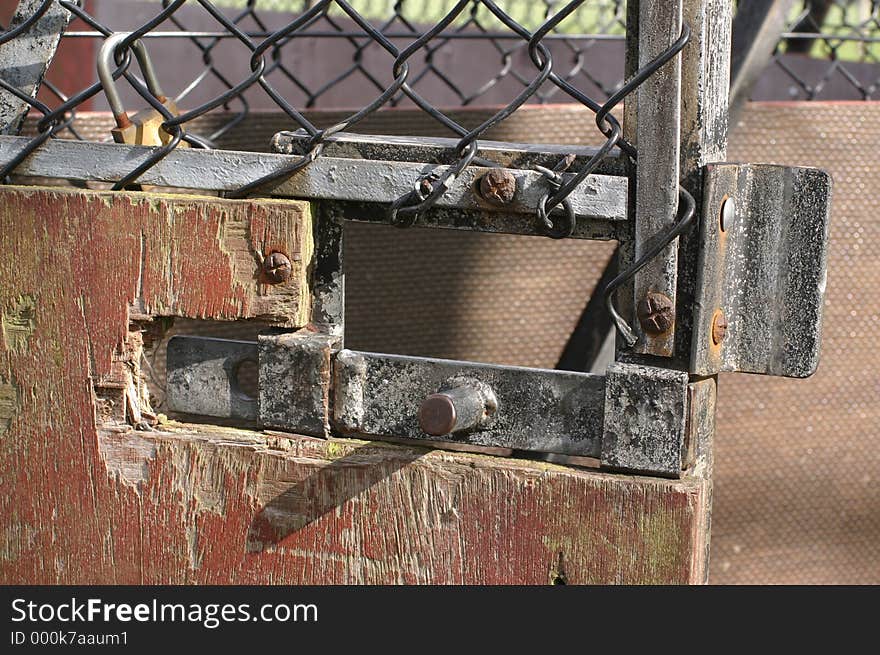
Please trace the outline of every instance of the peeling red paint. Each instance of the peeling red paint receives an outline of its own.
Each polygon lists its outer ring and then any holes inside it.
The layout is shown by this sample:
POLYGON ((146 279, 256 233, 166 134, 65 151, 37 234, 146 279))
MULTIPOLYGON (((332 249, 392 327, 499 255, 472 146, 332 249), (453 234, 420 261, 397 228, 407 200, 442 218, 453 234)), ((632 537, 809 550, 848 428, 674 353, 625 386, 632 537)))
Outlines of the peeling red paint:
POLYGON ((247 318, 264 305, 263 291, 242 281, 243 261, 234 252, 251 253, 269 242, 297 249, 297 227, 305 209, 297 202, 227 201, 135 195, 4 187, 0 193, 0 308, 25 294, 34 299, 33 330, 23 350, 0 346, 0 379, 17 381, 17 413, 0 439, 0 507, 5 545, 0 571, 2 583, 549 583, 562 567, 567 582, 699 582, 705 537, 701 527, 708 494, 705 482, 625 477, 485 456, 290 436, 284 443, 257 433, 209 428, 120 433, 96 426, 94 382, 111 376, 113 359, 128 335, 128 304, 139 294, 147 307, 192 317, 247 318), (240 243, 223 231, 237 210, 240 243))

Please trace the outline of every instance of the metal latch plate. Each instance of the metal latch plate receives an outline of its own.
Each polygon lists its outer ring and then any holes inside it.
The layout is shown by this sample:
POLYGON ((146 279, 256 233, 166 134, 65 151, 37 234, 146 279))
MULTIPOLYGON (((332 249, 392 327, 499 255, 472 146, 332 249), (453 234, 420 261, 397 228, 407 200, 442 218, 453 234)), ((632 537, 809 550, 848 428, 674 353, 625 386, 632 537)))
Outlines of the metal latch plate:
POLYGON ((830 211, 831 177, 820 169, 758 164, 724 164, 709 165, 706 170, 701 228, 691 372, 708 376, 724 371, 738 371, 788 377, 807 377, 816 371, 819 357, 822 307, 826 281, 826 260, 830 211))

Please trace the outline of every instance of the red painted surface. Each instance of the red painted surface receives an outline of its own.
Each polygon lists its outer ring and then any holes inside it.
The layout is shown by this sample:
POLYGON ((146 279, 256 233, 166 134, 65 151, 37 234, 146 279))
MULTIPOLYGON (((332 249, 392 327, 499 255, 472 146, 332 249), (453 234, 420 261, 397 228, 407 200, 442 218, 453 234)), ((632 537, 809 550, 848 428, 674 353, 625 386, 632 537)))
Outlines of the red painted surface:
POLYGON ((707 491, 702 481, 634 478, 493 457, 351 441, 330 441, 219 428, 167 425, 152 433, 98 424, 93 384, 110 380, 113 359, 122 360, 129 329, 127 307, 139 297, 152 312, 231 319, 251 317, 254 304, 220 224, 240 219, 248 251, 279 237, 278 224, 297 220, 304 210, 299 203, 164 199, 152 204, 126 195, 7 189, 0 190, 0 307, 4 320, 0 353, 0 387, 15 390, 0 439, 0 512, 4 543, 0 572, 2 583, 410 583, 689 582, 703 579, 707 491))

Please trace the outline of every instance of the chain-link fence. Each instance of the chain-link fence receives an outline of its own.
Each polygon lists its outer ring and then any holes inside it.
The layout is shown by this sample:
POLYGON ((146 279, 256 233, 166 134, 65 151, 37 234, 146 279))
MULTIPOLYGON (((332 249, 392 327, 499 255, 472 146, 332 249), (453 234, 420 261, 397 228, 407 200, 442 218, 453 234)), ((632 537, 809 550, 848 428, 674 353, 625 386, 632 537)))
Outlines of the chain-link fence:
MULTIPOLYGON (((0 171, 4 179, 43 142, 66 131, 79 137, 75 112, 97 97, 105 96, 117 123, 116 140, 158 146, 152 155, 113 187, 126 188, 180 144, 207 149, 248 115, 257 98, 285 114, 290 127, 309 136, 298 160, 229 194, 239 198, 298 171, 319 156, 326 140, 335 133, 355 130, 358 123, 376 112, 404 104, 414 107, 458 138, 445 179, 431 180, 394 206, 395 216, 404 223, 435 203, 450 181, 475 159, 478 140, 527 103, 563 98, 592 110, 605 143, 595 157, 562 184, 557 171, 547 171, 547 179, 555 186, 544 211, 546 218, 615 146, 634 158, 635 149, 623 139, 620 123, 612 112, 623 99, 684 47, 688 32, 623 84, 586 65, 590 49, 601 41, 619 42, 624 25, 623 2, 498 2, 478 0, 438 3, 415 1, 349 3, 341 0, 299 3, 178 1, 116 4, 62 0, 24 1, 0 41, 7 51, 28 47, 26 37, 70 19, 63 41, 91 40, 95 45, 78 53, 79 62, 97 61, 98 81, 68 75, 72 88, 46 87, 56 100, 55 106, 31 97, 13 80, 0 80, 3 91, 41 115, 32 142, 0 171), (496 112, 476 127, 465 127, 440 108, 445 103, 427 88, 429 79, 453 95, 456 105, 471 104, 493 92, 503 97, 496 112), (461 58, 449 60, 448 53, 465 47, 469 61, 483 60, 477 49, 491 50, 490 77, 473 87, 456 78, 460 71, 474 68, 461 58), (331 98, 331 92, 353 111, 330 126, 315 124, 301 112, 331 98), (140 126, 128 109, 136 103, 148 104, 160 124, 158 138, 151 142, 132 135, 140 126), (224 116, 207 135, 189 131, 190 122, 213 112, 224 116), (170 73, 187 64, 195 67, 193 74, 169 86, 170 73), (140 97, 119 93, 118 87, 131 87, 140 97), (344 90, 345 84, 359 84, 355 93, 344 90), (134 73, 133 61, 138 61, 143 79, 134 73)), ((62 48, 53 65, 70 67, 71 57, 62 48)))
MULTIPOLYGON (((197 117, 214 116, 206 134, 180 130, 179 139, 196 146, 213 146, 254 111, 280 108, 296 127, 316 138, 313 147, 336 130, 354 130, 357 123, 377 111, 397 107, 420 108, 450 135, 460 136, 462 152, 487 130, 466 128, 439 109, 473 106, 502 108, 487 127, 495 126, 526 103, 581 103, 597 113, 622 101, 626 4, 624 0, 565 1, 561 0, 320 0, 126 0, 30 0, 22 4, 14 23, 11 15, 18 2, 0 4, 0 23, 11 26, 0 37, 8 52, 48 14, 63 8, 70 22, 33 110, 44 115, 37 126, 42 139, 61 135, 94 139, 88 128, 77 129, 76 109, 107 109, 105 94, 97 78, 97 60, 109 34, 133 32, 115 52, 127 54, 113 62, 118 83, 120 103, 127 111, 151 105, 159 112, 170 110, 136 78, 129 46, 141 36, 162 86, 181 111, 167 114, 165 129, 173 133, 197 117), (352 109, 347 119, 326 126, 304 118, 303 110, 352 109)), ((797 0, 770 65, 753 90, 753 99, 873 99, 880 81, 880 0, 797 0)), ((611 123, 604 116, 599 128, 608 136, 611 123)), ((4 81, 5 93, 15 91, 4 81)))
POLYGON ((753 91, 752 99, 769 100, 876 100, 880 81, 880 0, 799 0, 795 5, 775 52, 771 64, 753 91))

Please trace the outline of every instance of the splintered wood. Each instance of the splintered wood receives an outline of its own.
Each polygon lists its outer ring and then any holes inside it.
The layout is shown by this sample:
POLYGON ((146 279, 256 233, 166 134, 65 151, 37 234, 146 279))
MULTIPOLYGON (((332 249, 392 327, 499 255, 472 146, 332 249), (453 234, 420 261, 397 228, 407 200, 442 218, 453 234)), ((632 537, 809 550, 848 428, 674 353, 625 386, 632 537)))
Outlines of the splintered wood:
POLYGON ((542 463, 411 447, 162 422, 152 431, 132 427, 149 412, 139 393, 141 329, 155 317, 178 316, 216 320, 257 319, 289 329, 305 325, 309 312, 307 276, 313 248, 308 204, 281 200, 230 201, 188 196, 4 187, 0 191, 0 495, 3 539, 0 578, 3 583, 697 583, 705 578, 709 485, 701 476, 670 480, 611 475, 542 463), (289 281, 278 285, 264 284, 260 259, 274 250, 286 253, 294 265, 289 281))

